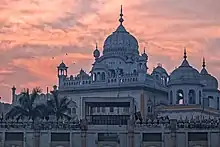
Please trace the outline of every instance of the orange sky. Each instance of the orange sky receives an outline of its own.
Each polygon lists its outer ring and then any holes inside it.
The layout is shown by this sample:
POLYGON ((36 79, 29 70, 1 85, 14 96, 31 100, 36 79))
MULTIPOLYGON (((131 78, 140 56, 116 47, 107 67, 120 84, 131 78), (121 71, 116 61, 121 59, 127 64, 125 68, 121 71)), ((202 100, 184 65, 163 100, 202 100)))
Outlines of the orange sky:
POLYGON ((0 94, 4 102, 11 102, 11 87, 15 84, 18 93, 22 88, 41 86, 45 91, 47 86, 51 87, 57 83, 56 66, 63 60, 69 67, 69 73, 75 74, 79 71, 81 67, 87 71, 90 70, 93 59, 92 53, 95 47, 97 41, 101 50, 106 37, 117 28, 121 3, 123 5, 124 15, 124 24, 127 30, 139 40, 140 51, 143 51, 144 46, 147 46, 147 52, 149 56, 149 61, 148 65, 151 71, 153 67, 160 63, 170 72, 181 63, 183 52, 183 47, 187 47, 189 62, 200 71, 203 55, 207 59, 207 70, 219 79, 220 65, 220 16, 220 0, 138 0, 134 1, 120 0, 51 0, 0 0, 0 7, 0 82, 0 94), (68 53, 67 57, 64 53, 68 53))

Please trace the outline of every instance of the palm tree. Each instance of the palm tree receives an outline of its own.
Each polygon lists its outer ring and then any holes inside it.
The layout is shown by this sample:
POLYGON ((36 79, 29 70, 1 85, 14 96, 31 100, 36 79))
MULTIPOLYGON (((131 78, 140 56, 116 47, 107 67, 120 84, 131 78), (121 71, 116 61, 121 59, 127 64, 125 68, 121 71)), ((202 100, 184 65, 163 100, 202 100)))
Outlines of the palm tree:
MULTIPOLYGON (((15 118, 16 116, 16 119, 22 118, 27 117, 25 118, 32 119, 34 123, 35 121, 35 119, 42 116, 43 112, 43 108, 45 108, 45 106, 44 104, 38 105, 34 104, 37 97, 41 92, 42 91, 41 88, 37 87, 33 89, 31 94, 29 93, 29 89, 25 89, 23 90, 25 91, 21 92, 21 96, 18 101, 19 103, 19 105, 15 105, 6 115, 6 119, 9 118, 15 118)), ((35 139, 34 143, 34 147, 40 147, 40 131, 39 129, 34 127, 34 139, 35 139)))
POLYGON ((47 101, 47 111, 49 115, 55 115, 57 120, 61 119, 59 118, 64 118, 71 119, 71 117, 65 113, 68 111, 68 106, 70 102, 67 97, 59 98, 58 95, 58 91, 56 90, 53 91, 51 91, 51 92, 53 96, 53 98, 47 101))
POLYGON ((6 114, 6 119, 11 118, 15 118, 17 119, 27 117, 29 119, 35 120, 36 118, 41 116, 42 115, 42 111, 43 105, 34 105, 35 101, 37 97, 41 92, 42 90, 38 87, 37 87, 33 89, 31 94, 29 93, 29 89, 25 89, 22 93, 21 91, 21 96, 18 101, 19 103, 19 105, 17 105, 13 106, 11 110, 6 114))

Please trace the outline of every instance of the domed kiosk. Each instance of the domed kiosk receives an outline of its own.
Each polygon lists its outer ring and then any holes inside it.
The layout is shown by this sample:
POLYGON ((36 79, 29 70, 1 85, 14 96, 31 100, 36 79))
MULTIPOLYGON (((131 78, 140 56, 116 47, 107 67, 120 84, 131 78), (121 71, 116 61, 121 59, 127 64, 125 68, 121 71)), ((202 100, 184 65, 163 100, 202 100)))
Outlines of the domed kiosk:
POLYGON ((209 74, 207 70, 206 69, 205 60, 203 57, 203 67, 200 73, 200 75, 201 83, 204 85, 204 89, 209 90, 217 90, 218 88, 218 82, 216 78, 210 74, 209 74))
POLYGON ((201 99, 202 85, 200 81, 200 74, 196 69, 191 66, 187 60, 186 49, 184 51, 184 59, 181 65, 171 73, 170 78, 168 85, 169 89, 169 94, 170 104, 201 104, 201 99))

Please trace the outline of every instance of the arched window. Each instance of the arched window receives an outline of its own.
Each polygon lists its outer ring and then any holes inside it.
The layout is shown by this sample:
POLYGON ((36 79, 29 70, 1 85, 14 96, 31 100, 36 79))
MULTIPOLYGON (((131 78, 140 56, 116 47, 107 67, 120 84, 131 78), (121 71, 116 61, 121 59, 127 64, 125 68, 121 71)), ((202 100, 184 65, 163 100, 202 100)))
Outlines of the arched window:
POLYGON ((156 80, 159 80, 159 75, 156 75, 156 80))
POLYGON ((152 107, 150 106, 148 106, 148 112, 151 113, 152 111, 152 107))
POLYGON ((173 103, 173 93, 174 92, 170 91, 170 105, 174 104, 173 103))
POLYGON ((184 95, 183 90, 178 90, 176 94, 176 104, 184 104, 184 95))
POLYGON ((102 72, 101 79, 103 82, 105 79, 105 74, 106 73, 102 72))
POLYGON ((139 68, 142 69, 142 63, 139 63, 139 68))
POLYGON ((93 81, 96 81, 97 79, 96 73, 93 73, 93 81))
POLYGON ((201 106, 202 102, 201 104, 202 99, 202 95, 200 90, 199 92, 199 103, 201 106))
POLYGON ((97 74, 97 81, 100 81, 101 79, 101 75, 99 71, 97 74))
POLYGON ((191 89, 192 90, 189 90, 188 96, 189 100, 189 104, 196 104, 196 96, 195 91, 191 89))
POLYGON ((115 70, 112 70, 111 73, 112 77, 115 77, 116 75, 116 74, 115 70))

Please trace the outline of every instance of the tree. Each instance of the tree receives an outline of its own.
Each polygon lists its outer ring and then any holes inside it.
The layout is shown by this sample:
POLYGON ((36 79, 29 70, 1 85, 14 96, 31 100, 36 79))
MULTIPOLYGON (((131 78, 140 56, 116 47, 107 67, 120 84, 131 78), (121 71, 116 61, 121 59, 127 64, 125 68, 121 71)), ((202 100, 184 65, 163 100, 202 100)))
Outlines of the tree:
POLYGON ((71 117, 69 115, 65 114, 68 110, 68 106, 70 102, 67 97, 59 98, 58 95, 58 91, 56 90, 52 91, 51 92, 53 96, 53 98, 47 101, 47 111, 49 115, 55 115, 57 120, 61 119, 59 118, 64 118, 71 119, 71 117))
POLYGON ((6 115, 6 119, 11 118, 15 118, 17 119, 27 117, 29 119, 35 120, 36 118, 41 116, 43 114, 42 109, 44 107, 43 103, 42 105, 35 105, 34 103, 37 97, 41 92, 42 90, 38 87, 37 87, 33 89, 31 94, 29 93, 29 89, 24 89, 23 93, 22 91, 19 99, 19 101, 18 99, 19 104, 12 107, 12 108, 6 115))

